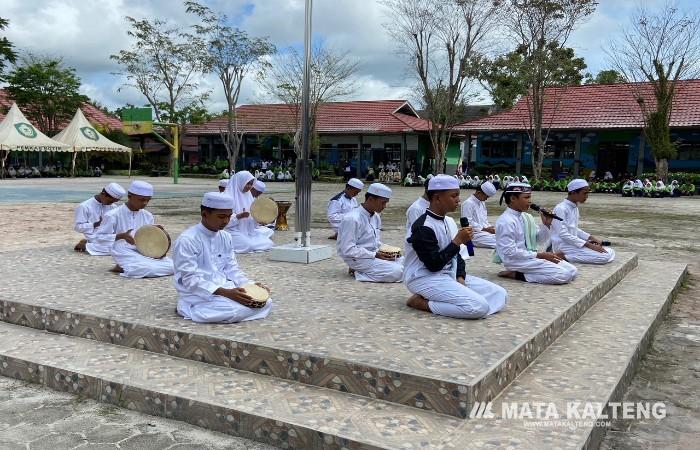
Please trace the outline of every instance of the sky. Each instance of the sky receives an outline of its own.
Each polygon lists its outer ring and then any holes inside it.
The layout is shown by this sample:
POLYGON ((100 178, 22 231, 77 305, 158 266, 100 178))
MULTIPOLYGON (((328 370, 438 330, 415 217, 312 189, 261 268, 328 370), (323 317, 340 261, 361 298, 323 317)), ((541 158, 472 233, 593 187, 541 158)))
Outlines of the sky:
MULTIPOLYGON (((3 0, 0 16, 11 21, 4 33, 22 55, 28 53, 62 58, 66 65, 74 68, 82 81, 82 93, 113 110, 126 104, 142 105, 147 102, 137 90, 123 87, 125 80, 118 74, 119 66, 109 56, 129 47, 133 42, 127 34, 126 16, 138 18, 158 18, 185 26, 194 22, 179 0, 3 0)), ((412 80, 404 60, 382 25, 390 19, 378 0, 314 0, 313 13, 314 38, 339 51, 346 51, 359 65, 356 82, 359 88, 350 100, 411 99, 412 80)), ((300 48, 303 42, 304 0, 201 0, 209 7, 230 17, 234 24, 254 36, 267 36, 280 50, 292 46, 300 48)), ((603 48, 618 35, 619 29, 627 23, 640 0, 600 0, 596 12, 572 34, 568 44, 589 64, 587 71, 594 74, 609 67, 603 48)), ((211 75, 202 77, 201 86, 212 91, 207 107, 212 113, 226 109, 223 93, 219 80, 211 75)), ((255 80, 249 77, 244 83, 239 104, 270 100, 255 80)), ((681 9, 694 8, 694 0, 680 0, 676 2, 681 9)), ((650 8, 663 4, 667 0, 642 0, 650 8)), ((488 98, 481 97, 473 103, 488 103, 488 98)))

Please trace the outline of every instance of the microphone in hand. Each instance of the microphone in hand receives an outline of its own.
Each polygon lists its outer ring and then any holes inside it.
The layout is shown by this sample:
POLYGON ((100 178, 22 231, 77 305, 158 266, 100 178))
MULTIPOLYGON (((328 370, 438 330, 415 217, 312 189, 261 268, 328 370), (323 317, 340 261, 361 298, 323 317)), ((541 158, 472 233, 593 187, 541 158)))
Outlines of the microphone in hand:
MULTIPOLYGON (((471 240, 470 240, 465 243, 469 256, 474 256, 474 248, 473 244, 471 240)), ((460 223, 461 227, 469 227, 469 221, 467 217, 461 217, 460 219, 460 223)))
POLYGON ((533 204, 530 205, 530 209, 541 213, 548 217, 561 221, 563 221, 564 220, 555 214, 533 203, 533 204))

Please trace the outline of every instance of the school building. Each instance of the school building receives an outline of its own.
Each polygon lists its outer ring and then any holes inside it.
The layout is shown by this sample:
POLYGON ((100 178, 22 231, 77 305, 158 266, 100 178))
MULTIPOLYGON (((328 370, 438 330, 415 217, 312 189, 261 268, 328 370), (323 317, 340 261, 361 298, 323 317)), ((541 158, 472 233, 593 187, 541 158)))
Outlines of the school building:
MULTIPOLYGON (((640 174, 644 171, 653 171, 655 166, 651 150, 643 135, 643 117, 637 100, 641 98, 646 104, 654 105, 653 89, 650 83, 618 84, 574 86, 548 89, 545 96, 544 125, 550 130, 546 148, 544 167, 550 168, 554 177, 561 171, 576 175, 585 175, 594 169, 599 175, 609 170, 615 176, 626 173, 640 174)), ((531 173, 532 146, 528 136, 530 118, 527 99, 523 98, 511 109, 456 126, 457 131, 464 134, 469 144, 464 156, 478 173, 487 173, 507 168, 518 173, 531 173)), ((671 171, 700 171, 700 80, 685 80, 678 83, 671 116, 671 138, 678 143, 678 155, 668 163, 671 171)))

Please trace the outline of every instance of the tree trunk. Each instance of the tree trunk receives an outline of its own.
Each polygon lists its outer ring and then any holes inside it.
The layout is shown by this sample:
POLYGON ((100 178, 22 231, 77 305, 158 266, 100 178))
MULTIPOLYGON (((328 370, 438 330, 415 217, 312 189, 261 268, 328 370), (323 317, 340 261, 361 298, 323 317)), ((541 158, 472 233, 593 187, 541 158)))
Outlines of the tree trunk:
POLYGON ((0 179, 5 179, 5 170, 6 160, 9 154, 9 150, 5 151, 1 151, 5 153, 0 158, 1 162, 0 175, 0 179))
POLYGON ((656 173, 657 177, 666 183, 668 178, 668 159, 664 158, 660 159, 655 159, 656 167, 656 173))

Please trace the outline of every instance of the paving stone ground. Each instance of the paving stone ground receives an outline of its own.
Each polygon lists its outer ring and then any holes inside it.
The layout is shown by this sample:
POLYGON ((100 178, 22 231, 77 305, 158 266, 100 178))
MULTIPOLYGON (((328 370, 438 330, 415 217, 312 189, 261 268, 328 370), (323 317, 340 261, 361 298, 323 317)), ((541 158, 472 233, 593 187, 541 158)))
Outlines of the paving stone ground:
POLYGON ((180 422, 151 416, 49 390, 21 381, 0 377, 0 448, 4 450, 28 450, 101 449, 166 450, 270 450, 274 448, 265 444, 210 431, 180 422))
MULTIPOLYGON (((700 243, 695 232, 700 211, 700 198, 660 199, 633 199, 595 193, 581 209, 582 228, 613 241, 617 250, 638 252, 640 259, 686 262, 689 266, 689 277, 686 288, 681 291, 668 316, 657 332, 651 347, 626 395, 626 400, 665 401, 668 406, 668 417, 661 421, 615 422, 602 447, 607 449, 666 448, 693 448, 700 430, 700 294, 700 243)), ((72 213, 76 201, 87 197, 110 180, 128 184, 126 178, 66 180, 0 180, 0 253, 11 250, 25 250, 77 241, 79 236, 71 230, 72 213)), ((163 178, 148 179, 156 186, 156 195, 149 208, 175 236, 198 220, 197 206, 202 192, 215 189, 215 180, 183 179, 178 186, 163 178)), ((23 386, 16 381, 0 380, 0 399, 24 389, 30 389, 41 407, 26 410, 22 416, 28 425, 18 448, 26 448, 31 439, 36 445, 45 444, 52 449, 73 448, 76 436, 69 433, 51 438, 45 430, 52 414, 68 416, 74 406, 70 397, 61 400, 60 395, 40 388, 23 386)), ((133 437, 136 446, 123 448, 179 448, 172 431, 188 428, 198 431, 200 437, 211 436, 232 439, 175 422, 173 429, 149 430, 148 425, 131 427, 141 433, 133 437)), ((404 211, 421 193, 421 189, 396 187, 393 198, 382 217, 386 234, 399 236, 405 220, 404 211)), ((321 240, 329 233, 324 217, 326 200, 343 186, 328 184, 314 184, 312 217, 315 236, 321 240)), ((89 436, 118 433, 125 416, 135 413, 120 411, 111 415, 87 414, 86 419, 106 418, 89 436)), ((276 200, 293 200, 293 185, 289 183, 269 183, 271 194, 276 200)), ((0 402, 0 422, 17 416, 16 403, 10 400, 0 402)), ((561 193, 538 193, 534 195, 537 203, 551 207, 563 197, 561 193)), ((192 448, 223 448, 214 440, 187 443, 192 448)), ((491 199, 488 210, 493 222, 503 209, 491 199)), ((243 448, 265 448, 256 444, 239 440, 243 448)), ((0 448, 13 448, 2 445, 7 428, 0 428, 0 448)), ((148 416, 143 416, 143 423, 162 422, 148 416)), ((293 209, 288 216, 293 226, 293 209)), ((95 411, 106 406, 94 404, 95 411)), ((472 191, 464 191, 465 199, 472 191)))

